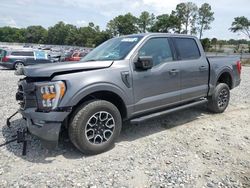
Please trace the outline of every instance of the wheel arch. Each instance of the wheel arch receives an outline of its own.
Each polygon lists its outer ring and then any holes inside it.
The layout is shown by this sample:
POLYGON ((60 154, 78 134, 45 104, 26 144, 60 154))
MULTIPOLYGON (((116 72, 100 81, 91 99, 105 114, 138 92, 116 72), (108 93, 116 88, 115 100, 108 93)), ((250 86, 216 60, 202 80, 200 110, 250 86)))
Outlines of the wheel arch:
POLYGON ((232 73, 230 71, 226 70, 227 71, 222 71, 218 76, 216 80, 216 86, 218 82, 219 83, 223 83, 227 84, 230 89, 234 88, 233 87, 233 80, 232 73))
POLYGON ((24 61, 20 60, 16 60, 13 64, 13 69, 15 69, 15 65, 18 63, 22 63, 25 67, 25 65, 24 61))
POLYGON ((115 86, 108 84, 101 85, 97 84, 99 85, 92 86, 85 88, 84 88, 77 94, 72 98, 73 107, 72 111, 73 111, 81 105, 87 101, 96 99, 109 101, 110 102, 116 106, 120 112, 122 117, 122 119, 126 119, 128 115, 127 105, 129 101, 129 99, 123 91, 119 88, 115 86))

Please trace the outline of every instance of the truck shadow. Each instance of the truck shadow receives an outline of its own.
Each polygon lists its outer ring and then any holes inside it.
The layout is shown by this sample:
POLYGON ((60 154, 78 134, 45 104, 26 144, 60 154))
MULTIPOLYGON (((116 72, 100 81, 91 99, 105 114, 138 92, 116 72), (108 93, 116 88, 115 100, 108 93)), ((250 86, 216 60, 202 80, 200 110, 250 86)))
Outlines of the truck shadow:
POLYGON ((14 73, 15 70, 4 68, 0 68, 0 71, 13 71, 14 73))
MULTIPOLYGON (((48 150, 44 148, 43 147, 40 140, 34 136, 29 134, 25 136, 28 141, 27 146, 27 154, 24 156, 22 155, 23 143, 17 143, 16 141, 8 144, 5 146, 8 151, 8 152, 12 153, 18 157, 19 157, 30 162, 37 163, 50 163, 54 161, 57 156, 61 155, 65 157, 65 158, 74 159, 85 157, 84 155, 77 150, 69 140, 67 135, 66 135, 64 131, 61 136, 58 147, 53 150, 48 150)), ((7 141, 12 140, 14 135, 16 135, 17 130, 25 128, 25 121, 22 119, 17 119, 11 122, 11 126, 10 129, 7 125, 3 126, 2 130, 2 134, 5 141, 7 141)), ((0 152, 1 150, 3 148, 0 148, 0 152)))
POLYGON ((208 110, 207 110, 206 106, 196 106, 198 107, 194 107, 183 110, 173 113, 154 119, 135 125, 131 125, 130 123, 126 123, 124 124, 122 129, 120 138, 118 142, 128 141, 132 141, 138 139, 157 133, 165 130, 174 128, 178 126, 185 126, 186 123, 191 122, 199 118, 203 115, 205 114, 209 114, 208 110))
MULTIPOLYGON (((138 125, 132 125, 128 122, 124 124, 119 138, 117 143, 128 142, 135 140, 169 129, 186 124, 197 119, 203 115, 208 113, 205 107, 201 106, 202 107, 195 107, 167 115, 163 116, 163 117, 148 121, 138 125)), ((55 149, 50 151, 43 148, 39 139, 34 136, 30 135, 27 136, 28 141, 27 154, 26 156, 22 156, 22 145, 15 142, 6 145, 7 152, 13 153, 14 155, 30 162, 37 163, 50 163, 57 159, 56 156, 62 156, 67 159, 78 159, 88 157, 94 157, 92 156, 87 156, 79 152, 73 145, 69 140, 67 133, 63 132, 61 136, 61 140, 59 142, 59 146, 55 149)), ((2 129, 2 134, 5 141, 11 140, 18 129, 19 128, 25 128, 25 121, 21 119, 17 119, 11 122, 11 128, 8 128, 6 124, 2 129)))

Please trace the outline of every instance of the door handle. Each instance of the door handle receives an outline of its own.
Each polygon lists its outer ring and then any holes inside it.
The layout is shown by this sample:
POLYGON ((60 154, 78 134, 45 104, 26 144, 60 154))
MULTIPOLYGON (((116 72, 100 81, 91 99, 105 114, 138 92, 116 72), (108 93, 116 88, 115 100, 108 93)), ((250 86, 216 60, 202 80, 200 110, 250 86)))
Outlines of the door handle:
POLYGON ((180 70, 175 69, 173 69, 169 71, 169 74, 171 75, 175 75, 180 72, 178 71, 180 70))
POLYGON ((208 69, 207 68, 206 66, 200 66, 199 69, 200 71, 204 71, 208 69))

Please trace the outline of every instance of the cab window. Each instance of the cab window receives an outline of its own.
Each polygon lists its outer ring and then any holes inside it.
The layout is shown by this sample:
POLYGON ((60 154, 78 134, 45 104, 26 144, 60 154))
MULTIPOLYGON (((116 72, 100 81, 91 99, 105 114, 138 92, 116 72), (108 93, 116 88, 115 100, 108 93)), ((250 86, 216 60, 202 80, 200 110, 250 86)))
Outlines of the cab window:
POLYGON ((138 55, 141 56, 151 56, 153 59, 154 66, 156 66, 162 63, 173 61, 173 55, 167 38, 151 38, 153 39, 149 39, 142 47, 139 51, 138 55))
POLYGON ((195 40, 191 38, 173 38, 173 40, 175 44, 178 54, 180 60, 184 60, 197 59, 201 57, 199 49, 195 40))

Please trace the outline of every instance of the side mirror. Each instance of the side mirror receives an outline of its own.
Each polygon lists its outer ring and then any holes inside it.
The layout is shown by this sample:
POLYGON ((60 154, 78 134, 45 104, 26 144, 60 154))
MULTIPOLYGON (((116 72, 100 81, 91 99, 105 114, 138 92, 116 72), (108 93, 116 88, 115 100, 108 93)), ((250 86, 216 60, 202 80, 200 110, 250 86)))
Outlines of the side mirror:
POLYGON ((141 70, 147 70, 152 68, 153 66, 153 60, 152 56, 142 56, 138 57, 138 59, 136 63, 135 61, 135 68, 141 70))

